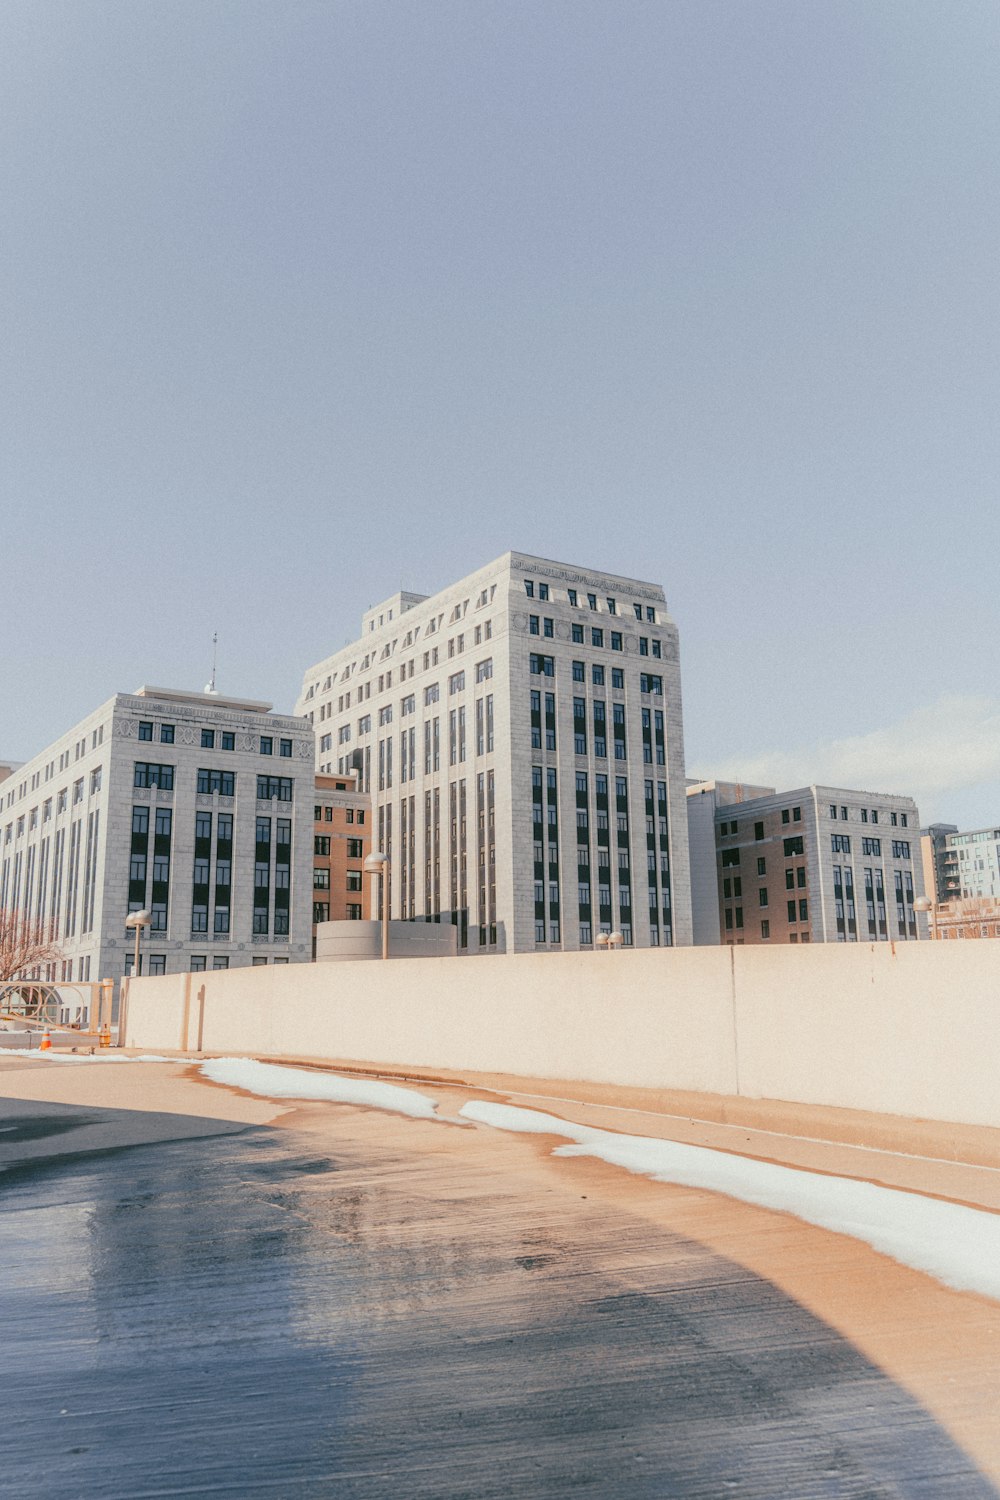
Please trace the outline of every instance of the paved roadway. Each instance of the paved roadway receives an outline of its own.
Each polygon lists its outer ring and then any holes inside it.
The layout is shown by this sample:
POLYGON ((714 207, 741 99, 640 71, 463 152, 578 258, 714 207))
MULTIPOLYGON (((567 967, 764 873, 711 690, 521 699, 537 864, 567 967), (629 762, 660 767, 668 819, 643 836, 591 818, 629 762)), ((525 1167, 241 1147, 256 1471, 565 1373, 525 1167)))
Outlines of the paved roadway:
POLYGON ((0 1282, 0 1383, 4 1404, 1 1490, 9 1500, 173 1496, 435 1500, 573 1496, 740 1500, 945 1500, 998 1494, 928 1411, 833 1330, 764 1278, 678 1231, 594 1202, 583 1162, 529 1199, 509 1140, 486 1131, 394 1120, 380 1133, 346 1128, 360 1113, 341 1109, 335 1136, 186 1116, 13 1099, 0 1101, 0 1232, 5 1273, 0 1282))

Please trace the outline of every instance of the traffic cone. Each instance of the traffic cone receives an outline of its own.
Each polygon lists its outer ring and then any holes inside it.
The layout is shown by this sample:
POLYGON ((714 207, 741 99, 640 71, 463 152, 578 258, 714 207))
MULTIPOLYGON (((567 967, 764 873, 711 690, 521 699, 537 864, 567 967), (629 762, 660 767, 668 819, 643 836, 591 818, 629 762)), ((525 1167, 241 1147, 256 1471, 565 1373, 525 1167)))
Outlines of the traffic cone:
POLYGON ((51 1050, 52 1046, 52 1041, 50 1032, 47 1027, 43 1034, 39 1046, 39 1050, 51 1050))

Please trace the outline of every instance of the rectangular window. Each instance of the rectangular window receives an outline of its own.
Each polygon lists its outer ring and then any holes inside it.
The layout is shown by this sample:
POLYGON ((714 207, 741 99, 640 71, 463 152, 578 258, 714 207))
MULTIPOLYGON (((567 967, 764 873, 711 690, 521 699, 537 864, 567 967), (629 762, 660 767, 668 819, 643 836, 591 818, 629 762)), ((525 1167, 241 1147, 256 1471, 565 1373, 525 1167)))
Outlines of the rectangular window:
POLYGON ((787 838, 783 839, 783 850, 785 857, 790 857, 804 854, 804 841, 802 836, 787 838))
POLYGON ((235 796, 235 773, 231 771, 223 771, 206 768, 200 768, 197 773, 197 792, 201 794, 219 794, 230 797, 235 796))
POLYGON ((766 860, 762 857, 757 858, 757 872, 758 876, 762 876, 766 874, 766 860))
POLYGON ((292 740, 283 738, 279 742, 279 754, 281 758, 292 758, 292 740))
POLYGON ((574 622, 571 626, 571 639, 574 644, 584 644, 584 630, 582 625, 574 622))
POLYGON ((602 628, 592 627, 591 632, 591 638, 592 646, 596 648, 603 648, 604 642, 604 633, 602 628))
POLYGON ((140 721, 138 728, 138 733, 137 738, 141 741, 152 741, 153 737, 153 725, 151 721, 140 721))
POLYGON ((202 748, 214 748, 215 742, 215 731, 211 729, 203 729, 201 731, 201 738, 200 742, 202 748))
POLYGON ((269 736, 261 736, 259 743, 260 754, 269 756, 273 754, 273 738, 269 736))
POLYGON ((150 763, 136 762, 134 766, 134 787, 158 787, 162 790, 172 790, 174 782, 174 767, 150 763))

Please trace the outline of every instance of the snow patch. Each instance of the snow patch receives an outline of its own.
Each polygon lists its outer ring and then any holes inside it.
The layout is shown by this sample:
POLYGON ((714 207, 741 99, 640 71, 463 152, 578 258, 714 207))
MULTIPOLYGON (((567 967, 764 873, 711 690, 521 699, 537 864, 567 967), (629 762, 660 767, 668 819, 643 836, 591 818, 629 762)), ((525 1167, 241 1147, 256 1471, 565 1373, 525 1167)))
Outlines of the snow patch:
POLYGON ((46 1049, 30 1048, 4 1050, 4 1057, 44 1060, 56 1063, 88 1063, 176 1062, 181 1059, 149 1054, 131 1057, 119 1052, 98 1049, 93 1053, 69 1053, 46 1049))
POLYGON ((201 1073, 212 1082, 242 1089, 247 1092, 268 1097, 320 1100, 373 1107, 424 1119, 437 1119, 437 1102, 417 1092, 374 1080, 349 1078, 334 1074, 267 1063, 247 1058, 217 1058, 201 1065, 201 1073))
POLYGON ((706 1189, 769 1209, 790 1213, 812 1225, 859 1239, 901 1263, 934 1276, 947 1286, 1000 1300, 1000 1215, 861 1181, 815 1173, 661 1139, 621 1134, 579 1125, 542 1112, 481 1101, 469 1101, 458 1112, 466 1118, 504 1130, 555 1135, 574 1143, 554 1148, 557 1156, 591 1156, 660 1182, 706 1189))

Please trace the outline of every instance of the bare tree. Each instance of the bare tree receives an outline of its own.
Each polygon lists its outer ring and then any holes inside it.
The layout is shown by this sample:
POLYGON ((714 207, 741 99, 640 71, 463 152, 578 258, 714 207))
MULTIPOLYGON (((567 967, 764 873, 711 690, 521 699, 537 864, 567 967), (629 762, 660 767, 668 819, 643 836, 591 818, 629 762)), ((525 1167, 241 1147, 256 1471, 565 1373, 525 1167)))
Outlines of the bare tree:
POLYGON ((0 909, 0 982, 23 975, 40 965, 55 962, 61 955, 61 951, 53 936, 50 924, 37 922, 26 912, 13 909, 0 909))
POLYGON ((939 907, 937 920, 940 937, 965 939, 1000 936, 1000 901, 992 897, 978 896, 950 902, 939 907))

